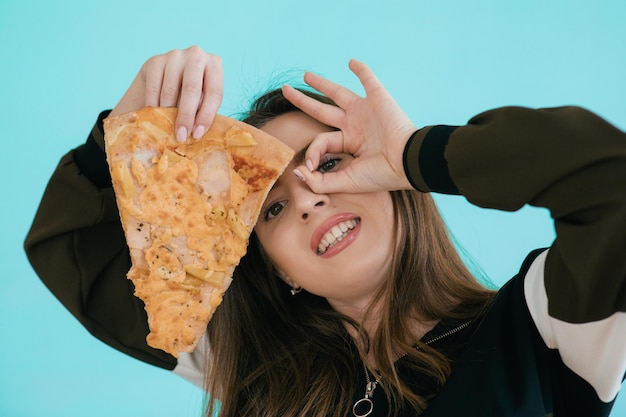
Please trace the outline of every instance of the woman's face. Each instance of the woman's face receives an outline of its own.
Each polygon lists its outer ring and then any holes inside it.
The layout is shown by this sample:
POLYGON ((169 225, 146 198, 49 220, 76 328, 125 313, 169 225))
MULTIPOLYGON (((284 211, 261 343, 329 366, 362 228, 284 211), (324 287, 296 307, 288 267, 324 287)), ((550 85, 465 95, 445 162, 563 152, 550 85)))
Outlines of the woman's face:
MULTIPOLYGON (((291 172, 295 166, 292 162, 270 192, 264 204, 255 230, 263 247, 281 276, 288 284, 302 287, 309 292, 324 297, 338 310, 348 314, 352 311, 360 311, 366 306, 389 272, 394 244, 393 207, 389 192, 354 194, 343 193, 329 194, 316 194, 291 172)), ((262 129, 285 143, 297 152, 304 150, 319 133, 331 131, 328 127, 300 112, 292 112, 280 116, 265 124, 262 129)), ((318 170, 325 172, 342 169, 352 156, 345 154, 329 154, 323 156, 318 170)))

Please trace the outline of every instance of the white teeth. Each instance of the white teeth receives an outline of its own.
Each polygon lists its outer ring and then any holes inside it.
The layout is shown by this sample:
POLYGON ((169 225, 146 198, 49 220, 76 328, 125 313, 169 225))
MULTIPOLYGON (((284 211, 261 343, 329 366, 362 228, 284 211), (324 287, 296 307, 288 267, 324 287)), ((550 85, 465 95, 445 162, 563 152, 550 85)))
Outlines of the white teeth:
POLYGON ((322 254, 326 252, 328 248, 332 247, 335 244, 340 241, 348 234, 350 230, 354 229, 361 219, 353 219, 346 221, 342 222, 332 227, 322 238, 317 248, 318 254, 322 254))

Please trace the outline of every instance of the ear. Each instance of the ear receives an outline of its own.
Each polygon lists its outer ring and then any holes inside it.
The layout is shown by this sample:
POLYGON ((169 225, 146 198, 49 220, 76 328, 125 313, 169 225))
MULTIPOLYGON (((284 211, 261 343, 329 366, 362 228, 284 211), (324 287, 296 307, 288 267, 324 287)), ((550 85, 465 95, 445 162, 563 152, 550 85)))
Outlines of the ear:
POLYGON ((284 271, 279 268, 274 266, 274 273, 290 287, 293 289, 297 290, 301 289, 300 285, 298 284, 289 277, 284 271))

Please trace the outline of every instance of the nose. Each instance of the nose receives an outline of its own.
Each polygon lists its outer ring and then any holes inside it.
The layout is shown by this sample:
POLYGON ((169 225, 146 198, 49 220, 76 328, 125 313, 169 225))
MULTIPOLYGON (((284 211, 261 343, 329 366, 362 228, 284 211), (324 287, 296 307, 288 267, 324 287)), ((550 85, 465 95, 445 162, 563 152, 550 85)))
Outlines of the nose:
POLYGON ((294 193, 295 204, 300 218, 303 221, 307 221, 310 217, 312 215, 317 212, 330 203, 329 195, 323 194, 317 194, 305 186, 299 188, 294 193))

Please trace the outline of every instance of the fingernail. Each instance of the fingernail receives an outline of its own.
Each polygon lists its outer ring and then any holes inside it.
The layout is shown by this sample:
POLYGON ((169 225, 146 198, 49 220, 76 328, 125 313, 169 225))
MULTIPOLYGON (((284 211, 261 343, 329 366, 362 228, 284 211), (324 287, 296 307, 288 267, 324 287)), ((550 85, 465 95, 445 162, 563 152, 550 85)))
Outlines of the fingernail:
POLYGON ((204 126, 199 125, 194 129, 193 134, 194 139, 199 140, 197 139, 201 139, 204 134, 206 130, 204 126))
POLYGON ((307 159, 306 162, 306 166, 309 170, 310 171, 312 172, 314 169, 312 161, 309 159, 307 159))
POLYGON ((177 140, 180 142, 185 142, 187 138, 187 131, 186 127, 182 126, 181 126, 177 129, 176 136, 177 140))
POLYGON ((298 169, 295 169, 292 171, 295 176, 302 181, 306 181, 305 177, 304 176, 298 169))

